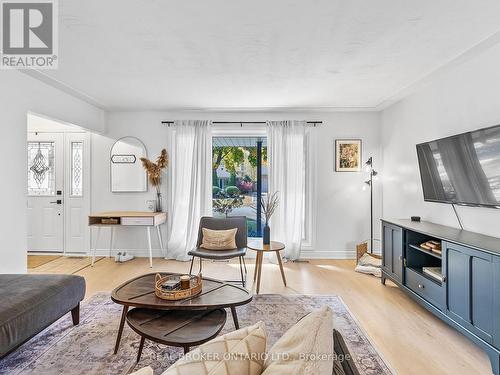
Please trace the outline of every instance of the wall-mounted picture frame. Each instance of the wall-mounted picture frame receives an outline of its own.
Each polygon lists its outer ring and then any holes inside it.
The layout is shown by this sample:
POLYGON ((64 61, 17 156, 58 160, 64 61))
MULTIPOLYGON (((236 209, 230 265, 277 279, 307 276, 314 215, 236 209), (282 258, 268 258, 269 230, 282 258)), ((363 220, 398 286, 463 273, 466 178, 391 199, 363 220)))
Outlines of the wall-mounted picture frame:
POLYGON ((361 171, 362 153, 362 139, 336 139, 335 142, 335 160, 334 160, 336 172, 357 172, 361 171))

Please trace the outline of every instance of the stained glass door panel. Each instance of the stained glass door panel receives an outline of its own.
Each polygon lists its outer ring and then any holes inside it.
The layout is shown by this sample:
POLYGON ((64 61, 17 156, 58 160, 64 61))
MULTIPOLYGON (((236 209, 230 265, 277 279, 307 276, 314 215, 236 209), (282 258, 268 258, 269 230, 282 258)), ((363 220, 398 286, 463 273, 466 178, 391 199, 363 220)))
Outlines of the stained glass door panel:
POLYGON ((52 196, 56 195, 55 186, 55 142, 28 142, 27 150, 28 152, 28 179, 27 183, 28 189, 28 195, 33 196, 52 196))

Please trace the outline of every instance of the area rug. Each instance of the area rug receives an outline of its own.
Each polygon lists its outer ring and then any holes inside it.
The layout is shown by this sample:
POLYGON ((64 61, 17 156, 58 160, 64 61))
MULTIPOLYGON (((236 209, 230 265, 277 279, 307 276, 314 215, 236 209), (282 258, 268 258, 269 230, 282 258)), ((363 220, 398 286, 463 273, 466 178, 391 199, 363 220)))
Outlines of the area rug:
MULTIPOLYGON (((156 374, 160 374, 182 355, 182 349, 157 344, 147 340, 139 363, 135 362, 140 337, 126 325, 118 354, 113 356, 113 350, 122 307, 112 302, 109 293, 98 293, 82 304, 80 326, 73 326, 69 314, 36 336, 11 355, 0 361, 0 373, 13 375, 20 374, 46 375, 57 374, 73 375, 82 374, 103 374, 124 375, 148 365, 154 368, 156 374)), ((334 313, 334 326, 342 334, 351 353, 362 375, 393 374, 390 370, 339 296, 301 295, 255 295, 252 303, 237 308, 240 326, 244 327, 261 320, 265 322, 270 346, 299 319, 312 310, 323 305, 329 305, 334 313)), ((228 320, 221 334, 234 330, 232 318, 228 311, 228 320)))

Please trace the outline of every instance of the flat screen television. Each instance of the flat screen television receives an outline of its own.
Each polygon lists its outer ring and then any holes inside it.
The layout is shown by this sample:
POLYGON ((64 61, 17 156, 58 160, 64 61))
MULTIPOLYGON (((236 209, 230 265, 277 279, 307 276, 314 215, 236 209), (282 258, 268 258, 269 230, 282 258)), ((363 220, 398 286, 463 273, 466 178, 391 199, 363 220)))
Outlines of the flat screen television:
POLYGON ((451 204, 500 208, 500 125, 452 136, 416 145, 424 197, 425 201, 448 203, 451 204))

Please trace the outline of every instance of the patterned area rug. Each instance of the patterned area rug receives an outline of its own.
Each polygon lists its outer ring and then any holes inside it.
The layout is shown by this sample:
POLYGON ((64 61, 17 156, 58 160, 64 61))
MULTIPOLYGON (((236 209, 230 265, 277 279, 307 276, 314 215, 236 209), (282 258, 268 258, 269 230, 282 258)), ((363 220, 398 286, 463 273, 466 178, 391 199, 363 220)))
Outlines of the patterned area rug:
MULTIPOLYGON (((39 375, 54 374, 103 374, 124 375, 148 365, 152 366, 156 374, 160 374, 182 355, 182 349, 160 345, 147 340, 139 364, 135 363, 140 337, 127 326, 125 327, 118 355, 112 353, 122 307, 112 302, 108 293, 98 293, 82 304, 80 326, 73 326, 69 314, 32 339, 18 350, 0 361, 0 373, 13 375, 18 374, 35 374, 39 375)), ((265 321, 269 348, 288 329, 303 316, 315 308, 325 305, 330 306, 334 312, 334 325, 342 334, 353 356, 362 375, 392 374, 341 299, 337 296, 277 295, 255 295, 252 303, 237 308, 240 327, 248 326, 260 320, 265 321)), ((232 318, 228 310, 228 320, 221 334, 234 330, 232 318)))

